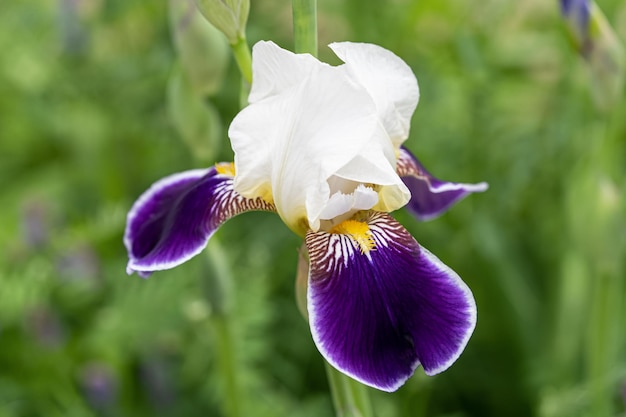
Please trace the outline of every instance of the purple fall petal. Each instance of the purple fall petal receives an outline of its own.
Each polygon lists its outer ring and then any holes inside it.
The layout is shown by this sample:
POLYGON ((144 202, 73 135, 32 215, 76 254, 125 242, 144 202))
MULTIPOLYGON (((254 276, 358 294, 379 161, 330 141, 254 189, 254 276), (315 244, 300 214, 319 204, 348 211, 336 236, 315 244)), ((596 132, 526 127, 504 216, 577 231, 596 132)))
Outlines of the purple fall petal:
POLYGON ((476 306, 471 292, 458 275, 425 249, 396 221, 385 213, 372 212, 367 220, 376 248, 362 253, 358 244, 350 235, 311 231, 305 236, 310 258, 308 301, 309 320, 314 341, 328 362, 342 372, 363 383, 385 391, 395 391, 409 378, 420 363, 429 376, 445 370, 458 358, 468 342, 476 323, 476 306))
POLYGON ((398 174, 409 189, 411 193, 411 198, 406 207, 415 215, 418 220, 425 221, 430 220, 439 216, 449 209, 452 205, 471 193, 485 191, 488 187, 487 183, 483 182, 476 184, 469 184, 449 182, 440 180, 431 175, 417 159, 405 148, 401 148, 397 164, 397 170, 398 174))
POLYGON ((154 271, 172 268, 186 261, 202 251, 211 236, 223 222, 245 211, 256 210, 274 211, 273 206, 260 199, 253 200, 244 198, 233 190, 233 176, 218 173, 215 167, 204 170, 193 170, 171 175, 155 183, 137 200, 128 214, 124 240, 129 256, 127 271, 130 274, 136 271, 141 277, 147 277, 154 271))

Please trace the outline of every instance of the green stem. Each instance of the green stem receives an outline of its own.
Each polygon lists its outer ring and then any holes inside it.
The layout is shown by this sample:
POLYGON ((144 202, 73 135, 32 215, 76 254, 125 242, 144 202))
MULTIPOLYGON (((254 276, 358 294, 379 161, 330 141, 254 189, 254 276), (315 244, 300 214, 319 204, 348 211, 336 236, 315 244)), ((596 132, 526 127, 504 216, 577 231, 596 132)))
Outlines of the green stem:
POLYGON ((211 307, 211 326, 214 337, 217 368, 223 387, 223 392, 221 406, 226 417, 238 417, 242 415, 241 411, 243 394, 241 389, 236 352, 236 340, 232 330, 232 275, 222 247, 218 239, 214 236, 209 243, 206 252, 207 256, 202 273, 206 278, 206 288, 207 298, 211 307))
POLYGON ((293 17, 295 48, 295 53, 308 53, 317 57, 318 46, 317 41, 317 0, 292 0, 293 17))
POLYGON ((613 277, 600 276, 596 279, 592 305, 590 329, 588 347, 589 345, 589 376, 591 395, 591 408, 593 416, 609 416, 614 415, 612 395, 610 395, 611 389, 610 373, 614 362, 613 342, 615 338, 612 331, 611 320, 618 316, 613 315, 616 309, 616 298, 621 295, 614 287, 613 277))
POLYGON ((233 279, 228 259, 219 239, 214 235, 209 242, 205 252, 207 256, 206 261, 206 268, 202 271, 206 278, 206 292, 208 301, 211 307, 211 310, 214 315, 224 316, 228 316, 232 309, 233 279))
POLYGON ((243 78, 248 84, 252 84, 252 59, 250 50, 248 46, 247 41, 245 37, 241 37, 235 43, 231 44, 231 48, 238 66, 243 78))
POLYGON ((332 396, 336 417, 373 417, 372 408, 366 387, 358 382, 341 373, 326 362, 326 371, 332 396))
POLYGON ((242 396, 240 390, 240 386, 238 378, 237 363, 234 351, 234 339, 231 328, 231 321, 229 315, 217 315, 211 320, 216 343, 217 362, 220 374, 220 379, 223 384, 224 394, 222 405, 225 417, 238 417, 241 415, 240 410, 242 396))

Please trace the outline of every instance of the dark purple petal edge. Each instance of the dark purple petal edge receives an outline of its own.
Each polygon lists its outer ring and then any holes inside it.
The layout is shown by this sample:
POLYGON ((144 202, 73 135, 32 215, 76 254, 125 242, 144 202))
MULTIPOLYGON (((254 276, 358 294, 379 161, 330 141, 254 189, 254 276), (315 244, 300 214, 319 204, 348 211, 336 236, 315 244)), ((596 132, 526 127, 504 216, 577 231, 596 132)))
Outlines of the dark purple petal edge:
POLYGON ((453 205, 468 195, 475 192, 482 192, 488 189, 488 184, 484 182, 473 184, 458 183, 439 180, 429 173, 416 157, 405 148, 401 148, 397 164, 397 172, 411 193, 411 198, 406 207, 418 220, 425 221, 433 219, 441 215, 453 205))

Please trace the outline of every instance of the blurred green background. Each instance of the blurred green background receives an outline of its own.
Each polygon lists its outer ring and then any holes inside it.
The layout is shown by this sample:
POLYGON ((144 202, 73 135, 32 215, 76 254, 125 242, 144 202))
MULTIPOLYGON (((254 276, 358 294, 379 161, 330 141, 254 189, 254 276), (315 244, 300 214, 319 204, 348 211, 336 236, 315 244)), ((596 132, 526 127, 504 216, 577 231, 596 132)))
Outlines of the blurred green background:
MULTIPOLYGON (((207 254, 145 280, 125 274, 126 255, 122 240, 125 216, 133 201, 154 181, 171 173, 233 159, 225 131, 239 107, 239 74, 222 40, 216 37, 211 69, 224 79, 205 90, 201 101, 181 74, 179 60, 188 54, 174 44, 167 2, 130 0, 25 0, 0 2, 0 416, 333 416, 323 362, 294 303, 294 282, 299 241, 273 214, 253 213, 232 220, 219 231, 207 254), (241 393, 234 402, 225 394, 235 387, 241 393), (219 292, 210 276, 219 276, 224 286, 219 292)), ((524 1, 396 0, 382 3, 357 0, 319 0, 320 58, 338 64, 325 44, 341 40, 374 42, 394 51, 414 69, 422 92, 407 146, 441 179, 466 182, 489 181, 489 192, 471 196, 435 222, 418 223, 403 211, 395 214, 417 239, 461 275, 476 295, 480 320, 465 352, 451 369, 436 377, 425 377, 421 369, 395 394, 370 391, 377 416, 483 416, 625 416, 626 388, 626 265, 626 108, 623 91, 607 110, 592 99, 600 84, 570 43, 557 1, 524 1)), ((290 1, 252 0, 247 34, 250 44, 265 38, 293 50, 290 1)), ((626 5, 621 0, 599 2, 622 41, 626 40, 626 5)))

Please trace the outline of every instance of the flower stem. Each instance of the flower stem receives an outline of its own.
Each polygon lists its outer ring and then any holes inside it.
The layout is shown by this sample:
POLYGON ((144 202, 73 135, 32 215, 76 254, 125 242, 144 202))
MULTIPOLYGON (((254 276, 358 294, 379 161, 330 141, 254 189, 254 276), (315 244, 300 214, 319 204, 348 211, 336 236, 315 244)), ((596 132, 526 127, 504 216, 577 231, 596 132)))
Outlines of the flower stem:
POLYGON ((241 37, 235 43, 231 44, 231 48, 240 71, 244 80, 250 85, 252 81, 252 59, 250 49, 248 46, 247 41, 245 37, 241 37))
POLYGON ((233 333, 232 304, 232 275, 222 247, 218 239, 214 236, 209 243, 205 252, 207 256, 204 265, 203 274, 206 278, 206 285, 207 297, 211 307, 211 324, 215 342, 215 352, 217 359, 219 377, 223 384, 223 393, 221 405, 225 417, 239 417, 241 413, 241 399, 244 398, 241 388, 236 354, 236 341, 233 333))
MULTIPOLYGON (((338 371, 326 362, 326 371, 335 410, 337 417, 373 417, 371 405, 366 387, 338 371)), ((308 53, 314 56, 318 54, 317 29, 317 0, 292 0, 295 53, 308 53)))
POLYGON ((224 395, 221 406, 226 417, 238 417, 241 415, 240 410, 241 398, 242 398, 238 376, 236 359, 234 353, 234 344, 229 315, 217 315, 211 319, 216 345, 217 361, 220 375, 220 379, 223 383, 224 395))
POLYGON ((314 56, 317 56, 318 47, 317 42, 317 0, 292 0, 293 17, 295 48, 295 53, 309 53, 314 56))
MULTIPOLYGON (((593 285, 587 343, 588 361, 588 378, 591 396, 591 415, 598 416, 611 416, 616 414, 614 399, 612 393, 617 391, 615 364, 619 362, 619 348, 623 343, 623 320, 618 319, 624 317, 623 297, 625 288, 619 272, 623 268, 617 262, 610 266, 612 260, 606 260, 602 266, 595 265, 595 271, 593 285)), ((592 262, 601 263, 600 257, 594 257, 592 262)), ((621 246, 619 242, 615 242, 617 247, 621 246)))
POLYGON ((339 372, 326 362, 326 371, 332 396, 334 406, 337 417, 373 417, 372 408, 366 387, 358 382, 339 372))

